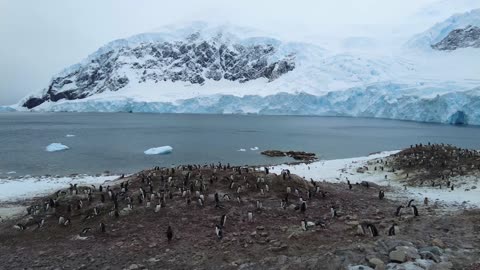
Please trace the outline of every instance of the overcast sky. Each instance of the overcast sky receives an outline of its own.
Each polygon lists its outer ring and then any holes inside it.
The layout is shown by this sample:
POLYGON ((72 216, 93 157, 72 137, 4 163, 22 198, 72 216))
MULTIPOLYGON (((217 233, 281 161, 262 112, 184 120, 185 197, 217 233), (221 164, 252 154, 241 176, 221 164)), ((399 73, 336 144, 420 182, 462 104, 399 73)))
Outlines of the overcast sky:
POLYGON ((230 23, 252 27, 275 33, 285 39, 308 41, 324 46, 350 36, 370 36, 385 40, 404 37, 424 30, 440 19, 444 19, 453 13, 470 9, 476 4, 480 8, 479 0, 299 0, 295 1, 287 0, 201 0, 150 1, 144 0, 80 0, 76 1, 56 0, 0 0, 0 106, 14 103, 27 94, 45 88, 52 76, 68 66, 80 61, 99 47, 112 40, 150 31, 163 25, 199 20, 230 23))

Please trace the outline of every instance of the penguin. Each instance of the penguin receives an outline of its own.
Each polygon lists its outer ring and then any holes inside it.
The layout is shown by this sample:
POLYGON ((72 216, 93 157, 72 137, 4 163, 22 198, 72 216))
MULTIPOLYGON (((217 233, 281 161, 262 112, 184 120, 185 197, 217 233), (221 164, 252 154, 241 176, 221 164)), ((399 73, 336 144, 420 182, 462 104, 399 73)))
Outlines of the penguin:
POLYGON ((104 223, 102 222, 101 221, 99 228, 100 226, 100 232, 105 233, 106 231, 106 227, 104 223))
POLYGON ((385 195, 384 196, 384 191, 380 190, 379 193, 379 199, 382 200, 383 199, 385 195))
POLYGON ((250 210, 247 214, 248 220, 249 222, 253 222, 253 214, 250 210))
POLYGON ((223 238, 223 232, 222 228, 218 225, 217 224, 215 228, 215 232, 217 236, 217 237, 219 240, 223 238))
POLYGON ((27 229, 27 227, 19 223, 13 226, 13 227, 18 230, 23 231, 27 229))
POLYGON ((148 201, 146 203, 146 208, 150 208, 151 207, 151 203, 152 202, 148 201))
POLYGON ((291 193, 291 187, 287 187, 287 191, 286 189, 288 195, 289 194, 291 193))
POLYGON ((94 207, 93 212, 94 210, 94 215, 97 216, 100 214, 100 213, 97 207, 94 207))
POLYGON ((214 199, 217 206, 219 203, 219 196, 217 192, 214 194, 214 199))
POLYGON ((367 228, 368 228, 372 236, 373 237, 379 236, 378 235, 378 231, 376 227, 372 224, 367 224, 367 228))
POLYGON ((101 202, 104 203, 105 201, 105 195, 103 194, 101 194, 101 202))
POLYGON ((167 240, 169 244, 173 238, 173 231, 170 225, 169 225, 166 232, 167 240))
POLYGON ((359 235, 365 235, 365 231, 364 227, 360 224, 358 226, 357 224, 357 229, 356 234, 359 235))
POLYGON ((161 208, 161 204, 157 204, 155 208, 155 213, 158 213, 159 212, 161 208))
POLYGON ((333 218, 337 217, 337 213, 336 209, 334 209, 333 205, 330 209, 331 213, 331 217, 333 218))
POLYGON ((424 205, 428 205, 429 202, 428 197, 425 197, 424 200, 424 205))
POLYGON ((352 190, 352 185, 349 183, 348 182, 349 190, 352 190))
POLYGON ((80 236, 83 236, 87 234, 87 233, 92 229, 88 227, 86 228, 85 228, 81 231, 80 236))
POLYGON ((101 184, 99 187, 99 192, 103 192, 103 188, 101 184))
POLYGON ((287 204, 286 203, 284 199, 282 199, 281 203, 281 207, 282 209, 286 209, 287 204))
POLYGON ((396 224, 394 224, 389 228, 388 232, 388 236, 395 236, 396 234, 396 224))
POLYGON ((240 205, 242 202, 242 201, 240 197, 241 196, 237 196, 237 201, 240 205))
POLYGON ((65 222, 65 218, 62 216, 60 216, 58 220, 58 224, 61 225, 63 225, 65 222))
POLYGON ((45 221, 46 220, 42 219, 41 220, 36 222, 37 226, 37 229, 39 229, 43 227, 44 225, 45 221))
POLYGON ((419 216, 418 210, 416 206, 414 205, 412 205, 413 211, 415 217, 419 216))
POLYGON ((225 226, 226 222, 226 218, 227 218, 226 214, 223 214, 220 221, 220 225, 223 229, 225 226))
POLYGON ((71 221, 68 217, 63 224, 65 226, 69 226, 71 223, 71 221))
POLYGON ((300 208, 301 213, 305 213, 306 209, 306 203, 307 202, 303 201, 300 208))
POLYGON ((401 210, 404 206, 400 205, 399 208, 398 206, 395 214, 396 217, 397 215, 397 217, 401 215, 401 210))
POLYGON ((415 199, 411 199, 408 203, 407 207, 411 207, 411 204, 414 200, 415 199))
POLYGON ((200 197, 198 200, 198 204, 201 208, 202 207, 204 206, 204 202, 200 197))
POLYGON ((224 200, 230 201, 231 198, 230 197, 228 194, 224 194, 223 197, 224 200))
POLYGON ((262 204, 258 199, 256 203, 257 209, 261 209, 262 208, 262 204))
POLYGON ((452 183, 451 185, 451 191, 455 190, 454 189, 454 185, 452 183))
POLYGON ((302 220, 301 221, 301 227, 303 231, 307 231, 307 223, 305 219, 304 219, 302 220))

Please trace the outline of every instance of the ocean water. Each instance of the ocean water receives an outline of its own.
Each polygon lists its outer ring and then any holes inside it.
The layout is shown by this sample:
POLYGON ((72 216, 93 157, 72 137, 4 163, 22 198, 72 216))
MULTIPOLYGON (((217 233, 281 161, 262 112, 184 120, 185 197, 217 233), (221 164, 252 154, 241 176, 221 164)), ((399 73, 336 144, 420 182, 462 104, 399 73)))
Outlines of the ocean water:
POLYGON ((480 127, 463 127, 435 124, 376 119, 331 117, 232 115, 98 113, 0 113, 0 179, 11 176, 40 175, 98 174, 107 171, 114 173, 131 173, 154 166, 168 166, 182 164, 229 163, 239 165, 274 164, 292 160, 285 158, 272 158, 261 155, 260 151, 269 149, 290 150, 298 150, 314 152, 322 159, 332 159, 364 156, 374 152, 404 148, 416 143, 437 142, 449 143, 468 148, 480 149, 480 127), (166 155, 145 155, 144 150, 165 145, 173 146, 173 153, 166 155), (61 143, 69 147, 67 151, 47 152, 46 147, 52 143, 61 143), (249 150, 258 146, 258 151, 249 150), (75 137, 65 137, 69 133, 75 137), (247 151, 237 151, 242 148, 247 151))

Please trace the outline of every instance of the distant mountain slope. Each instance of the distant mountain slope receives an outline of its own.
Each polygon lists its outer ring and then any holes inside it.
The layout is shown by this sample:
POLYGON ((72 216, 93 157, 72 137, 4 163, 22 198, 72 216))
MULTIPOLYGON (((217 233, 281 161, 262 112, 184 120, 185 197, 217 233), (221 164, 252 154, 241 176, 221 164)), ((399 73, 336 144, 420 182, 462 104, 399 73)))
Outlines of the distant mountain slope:
POLYGON ((406 43, 406 47, 412 49, 431 50, 433 45, 440 43, 444 39, 451 33, 462 29, 466 29, 470 26, 476 27, 480 27, 480 9, 475 9, 468 12, 456 14, 444 21, 436 24, 429 29, 415 36, 406 43))
POLYGON ((455 50, 459 48, 480 48, 480 27, 472 26, 470 25, 463 29, 457 29, 450 32, 444 39, 437 43, 432 45, 432 48, 438 50, 455 50))

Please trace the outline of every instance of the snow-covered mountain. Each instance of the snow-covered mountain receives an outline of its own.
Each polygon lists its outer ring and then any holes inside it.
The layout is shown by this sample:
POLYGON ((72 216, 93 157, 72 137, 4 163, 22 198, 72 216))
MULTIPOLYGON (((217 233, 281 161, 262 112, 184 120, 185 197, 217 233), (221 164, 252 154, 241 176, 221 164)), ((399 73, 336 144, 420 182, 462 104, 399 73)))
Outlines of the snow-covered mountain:
POLYGON ((312 44, 287 41, 255 30, 228 25, 213 25, 197 22, 189 25, 164 27, 157 32, 141 34, 125 39, 116 40, 102 47, 80 63, 69 67, 53 78, 46 88, 23 99, 14 107, 19 110, 51 111, 110 112, 124 111, 141 112, 202 113, 238 113, 359 116, 461 124, 480 124, 480 83, 480 74, 475 71, 480 65, 480 50, 470 45, 475 36, 471 31, 477 21, 479 9, 465 14, 455 16, 410 40, 401 53, 389 55, 366 54, 329 51, 312 44), (454 52, 434 49, 432 45, 439 44, 450 35, 448 45, 463 49, 454 52), (461 34, 457 29, 463 29, 461 34))

